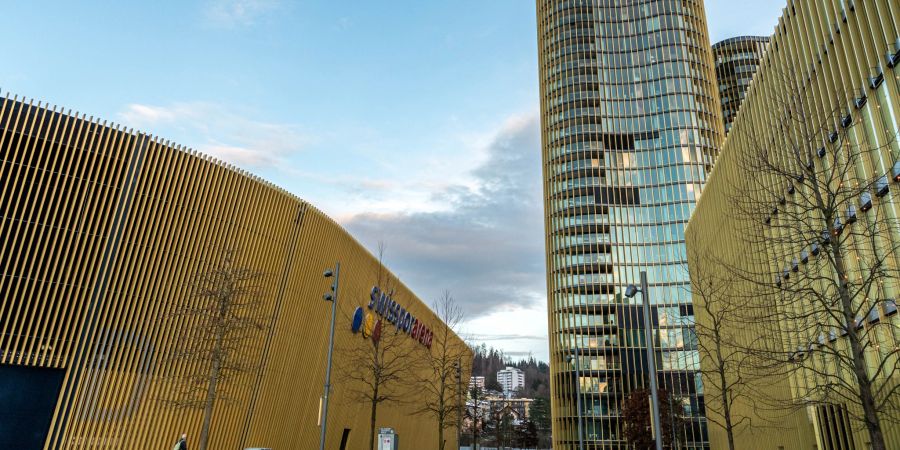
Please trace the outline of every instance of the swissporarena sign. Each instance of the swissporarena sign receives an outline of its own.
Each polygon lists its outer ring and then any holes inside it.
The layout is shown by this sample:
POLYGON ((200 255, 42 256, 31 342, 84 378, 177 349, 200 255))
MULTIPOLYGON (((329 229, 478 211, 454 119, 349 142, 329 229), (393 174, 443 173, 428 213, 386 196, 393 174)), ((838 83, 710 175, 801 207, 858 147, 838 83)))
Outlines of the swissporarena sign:
POLYGON ((367 307, 371 312, 364 312, 363 308, 359 307, 355 310, 351 326, 352 331, 356 333, 362 331, 363 337, 367 338, 371 337, 376 343, 380 338, 382 327, 382 322, 385 321, 396 326, 398 330, 405 333, 427 348, 431 348, 433 336, 432 330, 398 303, 392 299, 392 294, 385 293, 377 286, 373 286, 370 295, 370 300, 367 307), (376 314, 382 318, 375 317, 376 314))

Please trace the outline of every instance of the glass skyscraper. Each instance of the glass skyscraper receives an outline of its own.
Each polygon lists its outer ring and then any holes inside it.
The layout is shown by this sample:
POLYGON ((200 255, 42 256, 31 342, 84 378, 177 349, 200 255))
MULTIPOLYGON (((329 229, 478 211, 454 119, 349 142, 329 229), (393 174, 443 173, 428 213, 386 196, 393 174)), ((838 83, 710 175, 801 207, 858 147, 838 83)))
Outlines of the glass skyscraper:
POLYGON ((724 136, 712 54, 701 0, 537 0, 549 313, 554 448, 578 449, 580 422, 585 449, 630 448, 624 438, 620 411, 628 392, 648 386, 647 354, 640 294, 631 300, 624 296, 625 286, 639 283, 639 272, 648 272, 659 384, 674 396, 676 410, 686 417, 679 431, 682 449, 708 448, 707 434, 685 254, 684 230, 724 136))
POLYGON ((728 132, 741 104, 768 45, 769 38, 758 36, 740 36, 721 41, 712 46, 713 55, 715 60, 715 69, 725 131, 728 132))

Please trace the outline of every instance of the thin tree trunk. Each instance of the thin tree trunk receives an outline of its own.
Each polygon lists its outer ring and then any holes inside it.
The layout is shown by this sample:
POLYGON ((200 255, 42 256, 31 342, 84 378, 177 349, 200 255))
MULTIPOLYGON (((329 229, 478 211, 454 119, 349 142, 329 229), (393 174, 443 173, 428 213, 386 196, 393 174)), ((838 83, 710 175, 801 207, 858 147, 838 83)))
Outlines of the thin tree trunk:
MULTIPOLYGON (((377 412, 377 401, 372 400, 371 405, 370 427, 369 442, 369 449, 374 450, 375 440, 375 432, 377 412)), ((375 392, 375 397, 377 397, 377 389, 375 392)))
MULTIPOLYGON (((725 417, 727 438, 728 440, 729 450, 734 450, 735 448, 734 437, 733 426, 730 415, 730 409, 727 405, 724 413, 726 413, 725 417)), ((727 403, 726 399, 723 403, 727 403)))
POLYGON ((479 416, 478 399, 477 395, 474 395, 474 402, 473 433, 473 448, 476 450, 478 449, 479 440, 478 423, 479 416))
MULTIPOLYGON (((201 450, 207 450, 211 423, 211 417, 213 412, 216 395, 217 386, 221 369, 221 350, 223 338, 223 329, 220 328, 216 336, 215 345, 213 351, 214 356, 210 370, 207 394, 204 409, 203 420, 198 448, 201 450)), ((227 308, 223 305, 220 311, 223 318, 227 308)))
MULTIPOLYGON (((880 424, 880 420, 877 414, 877 410, 872 393, 870 383, 860 384, 860 396, 863 403, 863 408, 865 415, 865 424, 871 440, 873 450, 886 450, 886 446, 880 424)), ((865 373, 865 367, 862 367, 863 373, 865 373)), ((860 370, 858 367, 856 371, 860 370)))
MULTIPOLYGON (((864 424, 869 434, 873 450, 887 450, 881 428, 876 404, 866 366, 865 356, 862 349, 857 332, 852 299, 845 284, 849 278, 838 239, 831 239, 830 249, 834 263, 834 270, 838 280, 838 291, 853 363, 853 370, 858 386, 856 394, 860 401, 864 417, 864 424)), ((817 207, 821 211, 829 211, 819 189, 815 189, 813 192, 817 207)), ((826 212, 824 216, 826 224, 830 224, 835 219, 831 214, 826 212)))
POLYGON ((870 437, 872 450, 886 450, 886 446, 881 428, 876 404, 866 366, 865 356, 860 344, 856 328, 855 317, 853 317, 853 307, 852 300, 844 284, 847 271, 838 245, 835 241, 832 245, 832 253, 834 258, 836 271, 839 278, 839 293, 846 323, 853 362, 853 370, 858 386, 857 394, 863 410, 864 423, 870 437))
POLYGON ((214 406, 217 385, 220 369, 220 363, 217 357, 213 362, 213 363, 210 373, 210 377, 206 401, 204 407, 204 411, 203 420, 198 448, 201 450, 206 450, 208 446, 209 432, 211 424, 211 418, 214 406))
POLYGON ((440 398, 438 404, 439 405, 438 412, 438 446, 439 450, 445 450, 444 433, 444 425, 446 418, 444 397, 445 393, 444 386, 444 380, 441 381, 440 398))
POLYGON ((721 352, 721 344, 717 335, 716 346, 717 355, 720 366, 718 371, 722 390, 721 396, 723 412, 725 422, 725 426, 728 442, 729 450, 735 450, 734 441, 732 420, 728 395, 727 382, 725 369, 722 365, 723 358, 721 352))
POLYGON ((479 399, 477 385, 473 392, 473 412, 474 410, 473 419, 473 446, 474 450, 477 450, 478 448, 480 438, 479 433, 478 424, 480 416, 479 405, 479 399))

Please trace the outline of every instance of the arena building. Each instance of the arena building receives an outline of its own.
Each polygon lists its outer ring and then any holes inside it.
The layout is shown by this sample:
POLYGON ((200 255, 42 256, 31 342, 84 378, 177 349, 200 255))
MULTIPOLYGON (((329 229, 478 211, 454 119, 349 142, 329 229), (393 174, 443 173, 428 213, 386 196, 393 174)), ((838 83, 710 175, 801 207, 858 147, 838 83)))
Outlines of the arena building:
MULTIPOLYGON (((377 330, 403 334, 398 352, 410 366, 433 351, 431 334, 443 324, 432 311, 342 228, 308 203, 261 179, 209 157, 146 134, 42 104, 8 97, 0 100, 0 399, 0 447, 27 449, 131 449, 170 448, 183 432, 195 449, 203 411, 185 406, 175 381, 208 362, 175 357, 183 331, 196 328, 196 315, 176 314, 197 300, 192 281, 218 266, 226 255, 233 254, 234 265, 258 271, 258 316, 264 325, 235 343, 247 357, 245 369, 225 380, 212 417, 210 449, 270 448, 280 450, 318 448, 320 432, 318 425, 328 349, 331 303, 322 299, 332 283, 322 272, 341 263, 335 334, 334 371, 328 413, 326 449, 367 449, 371 406, 351 393, 365 388, 340 370, 365 362, 349 359, 377 330)), ((436 419, 418 414, 421 393, 405 402, 380 406, 376 426, 394 428, 405 448, 436 448, 436 419)), ((415 391, 414 380, 433 376, 419 370, 394 386, 415 391)), ((448 447, 456 448, 456 432, 445 432, 448 447)), ((465 345, 456 335, 450 335, 453 345, 465 345)), ((462 379, 469 379, 466 359, 463 366, 462 379)))

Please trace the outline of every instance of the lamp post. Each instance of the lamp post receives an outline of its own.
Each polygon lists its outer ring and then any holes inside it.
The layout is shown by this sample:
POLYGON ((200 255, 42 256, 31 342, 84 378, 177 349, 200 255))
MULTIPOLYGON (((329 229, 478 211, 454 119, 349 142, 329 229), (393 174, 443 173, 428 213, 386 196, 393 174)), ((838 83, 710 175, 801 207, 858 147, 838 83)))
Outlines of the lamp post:
POLYGON ((583 434, 581 412, 581 402, 580 379, 580 363, 578 353, 578 344, 576 341, 574 348, 574 358, 571 354, 568 358, 568 360, 571 364, 574 361, 576 376, 576 380, 575 384, 576 388, 576 407, 577 411, 576 413, 578 436, 579 450, 583 450, 583 434))
POLYGON ((642 293, 645 334, 645 338, 647 342, 647 361, 650 381, 652 402, 651 405, 651 411, 655 436, 656 450, 663 450, 659 408, 657 378, 657 374, 655 364, 655 357, 650 316, 650 303, 646 271, 640 271, 640 280, 641 288, 639 289, 633 285, 628 285, 625 292, 626 297, 631 298, 638 292, 642 293))
POLYGON ((473 447, 474 450, 479 450, 479 442, 478 421, 481 417, 481 414, 479 410, 479 400, 480 392, 478 387, 477 382, 472 390, 473 404, 473 425, 472 429, 473 447))
POLYGON ((674 409, 674 404, 673 397, 670 393, 668 396, 669 410, 670 422, 672 442, 672 448, 675 448, 678 442, 677 437, 675 424, 674 409))
POLYGON ((461 439, 461 428, 462 414, 461 410, 462 406, 461 375, 461 363, 459 359, 455 364, 457 383, 457 443, 456 445, 458 449, 461 445, 460 441, 461 439))
POLYGON ((326 278, 334 277, 330 292, 323 295, 323 299, 332 303, 329 341, 323 399, 322 418, 319 450, 324 450, 325 448, 329 395, 331 384, 331 374, 334 339, 336 309, 336 305, 338 293, 340 262, 335 264, 334 270, 326 269, 323 275, 326 278))

